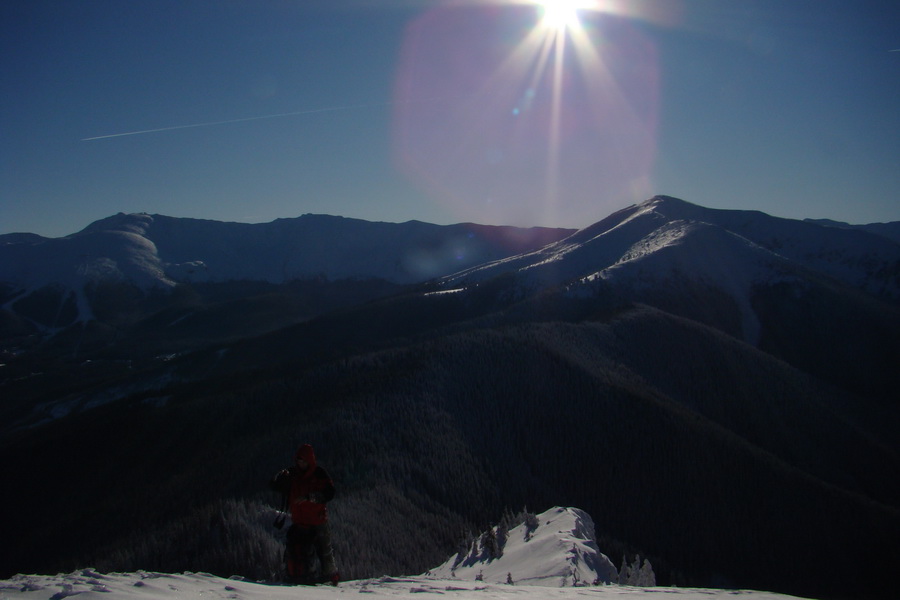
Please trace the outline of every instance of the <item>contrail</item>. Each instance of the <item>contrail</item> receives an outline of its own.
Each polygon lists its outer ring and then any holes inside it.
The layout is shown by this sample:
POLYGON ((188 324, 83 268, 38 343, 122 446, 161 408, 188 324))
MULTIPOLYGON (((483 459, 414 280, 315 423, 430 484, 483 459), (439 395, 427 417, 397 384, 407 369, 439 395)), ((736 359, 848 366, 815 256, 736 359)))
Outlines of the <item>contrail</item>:
POLYGON ((80 141, 90 141, 152 133, 184 129, 204 127, 266 119, 270 119, 327 112, 392 105, 392 102, 383 102, 381 103, 376 103, 340 106, 305 110, 285 113, 242 118, 211 122, 206 122, 135 131, 125 132, 84 138, 80 141))

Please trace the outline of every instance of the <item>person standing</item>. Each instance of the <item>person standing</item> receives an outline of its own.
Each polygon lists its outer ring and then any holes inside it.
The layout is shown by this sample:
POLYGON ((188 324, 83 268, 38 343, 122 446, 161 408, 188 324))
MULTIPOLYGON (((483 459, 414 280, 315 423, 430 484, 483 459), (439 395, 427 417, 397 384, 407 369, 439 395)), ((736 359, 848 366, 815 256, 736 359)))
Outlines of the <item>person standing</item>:
POLYGON ((277 473, 270 483, 270 487, 284 496, 293 523, 287 531, 285 557, 287 579, 292 582, 309 585, 328 582, 337 586, 339 577, 333 554, 327 504, 334 497, 335 489, 333 482, 324 468, 318 465, 313 447, 309 444, 302 444, 296 453, 294 465, 277 473), (319 564, 319 571, 315 570, 316 558, 319 564))

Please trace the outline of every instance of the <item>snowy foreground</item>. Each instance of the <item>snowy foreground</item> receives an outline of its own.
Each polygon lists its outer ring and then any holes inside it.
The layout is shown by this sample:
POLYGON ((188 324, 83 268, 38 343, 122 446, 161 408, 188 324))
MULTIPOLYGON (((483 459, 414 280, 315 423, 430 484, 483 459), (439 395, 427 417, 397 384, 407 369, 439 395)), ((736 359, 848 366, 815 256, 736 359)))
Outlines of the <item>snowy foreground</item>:
POLYGON ((19 575, 0 582, 0 599, 55 600, 76 596, 79 600, 125 598, 145 600, 179 599, 194 600, 221 599, 235 600, 248 599, 278 599, 332 600, 362 594, 368 599, 391 598, 413 594, 439 595, 443 598, 459 600, 535 600, 592 598, 598 600, 710 600, 728 598, 732 600, 786 600, 794 597, 769 592, 657 587, 641 588, 613 585, 605 586, 557 588, 513 585, 426 577, 384 577, 377 579, 343 582, 338 587, 322 586, 313 587, 269 585, 237 579, 227 579, 205 574, 168 574, 144 572, 102 575, 90 569, 65 575, 47 576, 19 575))
POLYGON ((653 581, 652 572, 637 571, 622 579, 611 561, 597 548, 593 521, 587 513, 576 508, 555 507, 503 533, 498 526, 474 540, 469 549, 452 557, 444 564, 421 576, 393 577, 343 582, 338 587, 326 586, 307 587, 260 583, 237 577, 227 579, 203 573, 170 574, 147 572, 102 574, 92 569, 52 576, 18 575, 8 580, 0 580, 0 599, 55 600, 76 596, 81 600, 123 598, 143 600, 271 599, 336 600, 347 595, 366 594, 365 598, 374 600, 414 594, 438 595, 449 600, 538 600, 579 598, 641 600, 713 600, 717 598, 736 600, 786 600, 793 597, 780 594, 753 591, 652 587, 610 584, 617 581, 653 581), (595 581, 599 585, 584 585, 595 581))

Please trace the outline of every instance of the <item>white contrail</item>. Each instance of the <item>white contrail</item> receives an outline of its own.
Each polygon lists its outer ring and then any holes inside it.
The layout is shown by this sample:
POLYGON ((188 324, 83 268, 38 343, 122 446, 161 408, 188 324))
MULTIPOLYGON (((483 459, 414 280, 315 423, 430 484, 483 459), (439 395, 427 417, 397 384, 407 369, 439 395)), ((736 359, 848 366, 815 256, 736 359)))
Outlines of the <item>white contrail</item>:
POLYGON ((80 141, 89 141, 136 135, 184 129, 219 125, 259 120, 311 114, 318 113, 389 105, 392 102, 382 102, 384 103, 350 105, 306 110, 284 113, 250 117, 219 121, 198 123, 119 133, 84 138, 80 141))

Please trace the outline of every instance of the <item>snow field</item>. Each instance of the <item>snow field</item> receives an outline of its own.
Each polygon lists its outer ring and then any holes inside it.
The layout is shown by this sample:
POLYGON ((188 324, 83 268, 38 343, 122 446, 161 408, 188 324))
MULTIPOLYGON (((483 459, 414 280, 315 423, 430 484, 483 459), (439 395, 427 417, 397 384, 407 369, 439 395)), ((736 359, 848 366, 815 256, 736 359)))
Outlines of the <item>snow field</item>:
POLYGON ((237 600, 334 600, 362 595, 367 600, 386 599, 420 594, 452 600, 559 600, 589 598, 600 600, 788 600, 793 596, 757 591, 684 588, 642 588, 613 585, 607 586, 555 588, 498 584, 473 581, 440 579, 428 577, 386 577, 341 583, 338 587, 324 586, 309 587, 271 585, 198 573, 168 574, 145 572, 100 574, 87 568, 77 572, 52 576, 20 575, 0 582, 0 600, 58 600, 77 596, 78 600, 102 600, 125 599, 148 600, 214 600, 218 599, 237 600))

